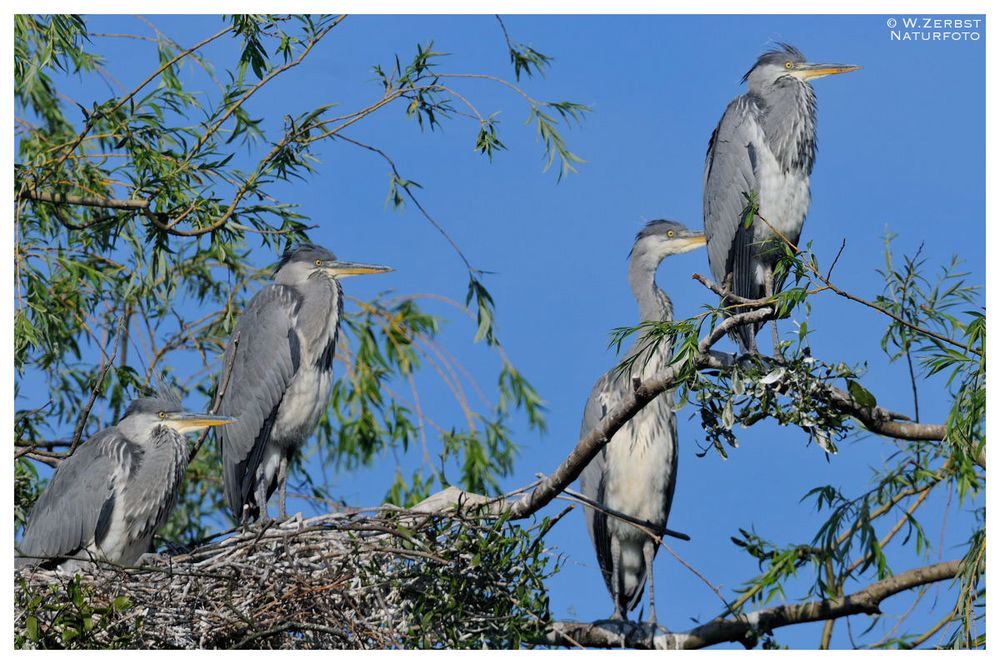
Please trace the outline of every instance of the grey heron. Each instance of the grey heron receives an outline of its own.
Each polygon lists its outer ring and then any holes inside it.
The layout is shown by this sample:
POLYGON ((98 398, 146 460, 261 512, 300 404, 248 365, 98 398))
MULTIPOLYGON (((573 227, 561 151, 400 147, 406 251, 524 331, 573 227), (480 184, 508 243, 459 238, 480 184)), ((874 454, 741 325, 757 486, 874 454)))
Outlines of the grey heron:
POLYGON ((183 434, 231 423, 232 418, 207 414, 184 412, 175 397, 161 396, 135 399, 116 425, 102 430, 79 446, 74 453, 60 463, 52 479, 33 507, 22 539, 16 548, 20 554, 16 559, 17 567, 50 561, 67 570, 80 569, 96 559, 131 566, 148 550, 154 534, 164 524, 173 508, 188 462, 188 448, 183 434))
MULTIPOLYGON (((808 63, 800 51, 788 44, 779 44, 779 48, 763 53, 741 81, 747 83, 747 93, 737 97, 728 105, 709 142, 705 165, 703 207, 709 262, 713 277, 721 285, 731 273, 730 289, 735 295, 750 299, 769 297, 781 290, 783 279, 774 277, 774 269, 782 253, 782 235, 794 244, 798 242, 810 201, 809 179, 816 155, 816 99, 810 80, 830 75, 854 71, 861 67, 854 65, 808 63), (758 196, 759 214, 768 224, 757 217, 748 229, 741 222, 748 203, 744 195, 753 192, 758 196)), ((755 337, 759 324, 738 327, 733 335, 743 352, 756 351, 755 337)), ((773 328, 776 354, 779 350, 776 323, 773 328)))
POLYGON ((232 514, 238 522, 267 518, 267 501, 278 488, 280 517, 285 518, 285 485, 290 461, 316 428, 331 399, 332 369, 343 305, 343 295, 339 279, 346 276, 386 272, 392 268, 337 260, 327 248, 305 243, 285 252, 274 274, 274 281, 255 294, 236 324, 223 366, 230 365, 230 354, 235 353, 227 386, 217 412, 236 417, 239 422, 218 432, 223 460, 225 494, 232 514))
MULTIPOLYGON (((659 395, 619 430, 583 471, 580 480, 582 494, 604 506, 665 529, 673 498, 677 469, 677 432, 672 391, 659 395)), ((620 620, 639 604, 647 578, 649 590, 649 622, 656 624, 652 564, 658 548, 654 540, 636 526, 587 505, 584 510, 587 527, 596 551, 600 568, 614 605, 612 620, 620 620)), ((628 278, 642 321, 668 321, 672 319, 672 302, 655 283, 656 269, 665 257, 693 250, 706 244, 704 235, 672 221, 656 220, 648 224, 637 236, 629 258, 628 278)), ((609 371, 596 382, 586 403, 581 428, 581 436, 593 429, 621 399, 632 391, 633 378, 646 379, 670 361, 671 349, 667 343, 647 349, 638 338, 628 352, 629 357, 641 353, 629 372, 609 371)))

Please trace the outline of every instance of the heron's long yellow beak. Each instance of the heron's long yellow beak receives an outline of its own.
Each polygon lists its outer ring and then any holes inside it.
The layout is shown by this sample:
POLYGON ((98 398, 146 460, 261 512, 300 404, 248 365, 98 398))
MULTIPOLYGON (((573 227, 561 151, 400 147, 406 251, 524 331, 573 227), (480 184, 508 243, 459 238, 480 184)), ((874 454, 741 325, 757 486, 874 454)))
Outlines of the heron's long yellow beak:
POLYGON ((707 239, 704 233, 696 233, 684 238, 685 242, 683 246, 683 251, 690 251, 701 247, 705 245, 707 241, 707 239))
POLYGON ((385 266, 335 260, 326 262, 323 267, 330 274, 335 277, 342 277, 358 275, 382 273, 393 271, 393 268, 385 266))
POLYGON ((197 431, 205 428, 221 426, 236 422, 238 420, 232 417, 197 413, 182 412, 169 414, 166 418, 166 424, 181 433, 197 431))
POLYGON ((852 72, 863 68, 859 65, 831 64, 821 64, 806 63, 797 66, 795 70, 791 72, 792 75, 806 81, 813 79, 831 75, 852 72))

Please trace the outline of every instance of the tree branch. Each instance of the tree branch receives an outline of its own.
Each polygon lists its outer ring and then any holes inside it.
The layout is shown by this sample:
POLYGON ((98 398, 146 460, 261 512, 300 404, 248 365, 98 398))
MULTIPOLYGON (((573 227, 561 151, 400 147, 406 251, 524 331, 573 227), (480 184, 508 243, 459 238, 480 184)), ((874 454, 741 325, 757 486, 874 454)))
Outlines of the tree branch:
MULTIPOLYGON (((187 49, 178 53, 170 60, 161 64, 159 68, 151 74, 129 93, 123 97, 108 111, 106 115, 113 114, 136 96, 142 89, 170 67, 189 55, 233 30, 232 25, 218 32, 187 49)), ((89 134, 99 116, 95 114, 88 118, 82 130, 59 157, 54 166, 50 169, 50 173, 56 172, 89 134)))
MULTIPOLYGON (((803 260, 802 264, 827 288, 841 297, 868 307, 885 315, 912 330, 918 333, 982 357, 982 352, 958 341, 907 321, 896 314, 874 303, 847 292, 833 284, 829 279, 829 275, 824 277, 813 259, 808 261, 803 260)), ((804 253, 790 239, 757 212, 756 216, 773 232, 798 256, 804 253)), ((837 255, 830 269, 831 270, 840 256, 840 250, 837 255)))
MULTIPOLYGON (((888 437, 906 440, 937 441, 945 441, 947 434, 946 424, 919 423, 899 420, 906 416, 876 405, 872 407, 862 405, 847 392, 830 385, 824 385, 825 398, 837 410, 856 419, 869 431, 888 437)), ((722 370, 732 368, 737 361, 733 356, 714 352, 699 356, 697 364, 699 369, 709 368, 722 370)), ((976 462, 985 470, 985 456, 981 455, 976 462)), ((775 366, 785 366, 780 360, 768 359, 775 366)))
POLYGON ((722 643, 738 642, 750 649, 755 645, 759 636, 790 625, 834 619, 857 614, 876 614, 880 612, 880 603, 887 598, 917 587, 957 577, 961 561, 955 560, 913 569, 874 583, 859 591, 836 599, 782 605, 753 612, 739 618, 711 620, 686 633, 654 633, 646 624, 604 621, 593 623, 553 622, 541 643, 552 646, 570 646, 578 644, 587 647, 605 648, 674 649, 699 649, 722 643))
POLYGON ((123 317, 119 322, 117 339, 112 343, 112 350, 102 367, 91 391, 89 399, 82 411, 74 431, 70 448, 65 456, 71 456, 80 444, 85 426, 97 398, 101 393, 101 387, 108 372, 116 357, 120 341, 126 330, 127 320, 123 317))
MULTIPOLYGON (((676 386, 685 370, 689 370, 689 358, 681 358, 650 378, 634 385, 633 392, 617 404, 601 421, 597 426, 580 439, 573 451, 556 470, 529 494, 511 505, 511 515, 513 519, 525 518, 547 504, 578 477, 583 469, 610 440, 619 429, 661 393, 676 386)), ((699 344, 699 349, 706 348, 713 337, 717 340, 725 333, 719 331, 722 327, 757 322, 772 315, 770 307, 734 315, 727 319, 705 336, 699 344)), ((716 354, 703 351, 696 357, 695 368, 700 369, 722 361, 716 359, 716 354)))
POLYGON ((65 205, 75 205, 123 210, 148 211, 151 202, 146 199, 122 199, 94 196, 84 196, 45 192, 32 189, 18 193, 18 198, 23 199, 65 205))
MULTIPOLYGON (((678 385, 684 372, 689 370, 690 358, 685 357, 671 364, 650 378, 635 384, 633 391, 613 408, 596 427, 581 437, 572 451, 553 473, 540 482, 533 490, 514 501, 505 504, 501 498, 496 508, 507 505, 511 519, 521 519, 529 517, 554 499, 579 477, 585 467, 626 423, 661 393, 678 385)), ((861 405, 848 392, 826 384, 823 389, 828 402, 839 411, 858 420, 868 430, 884 436, 909 440, 944 441, 947 432, 944 425, 896 421, 902 416, 879 406, 870 407, 861 405)), ((734 315, 723 321, 701 339, 698 346, 699 352, 694 359, 694 369, 699 370, 708 369, 729 370, 739 361, 735 356, 711 350, 710 346, 723 336, 728 327, 766 320, 773 315, 771 306, 734 315)), ((456 502, 485 501, 490 499, 453 488, 434 495, 429 500, 452 504, 456 502)), ((980 465, 985 469, 985 458, 979 458, 980 465)), ((776 366, 784 366, 780 360, 772 360, 776 366)))
MULTIPOLYGON (((685 358, 674 363, 652 377, 639 383, 631 394, 617 404, 597 426, 580 439, 568 457, 551 475, 529 494, 511 505, 511 518, 525 518, 547 504, 564 489, 577 479, 583 469, 610 440, 619 429, 659 394, 676 386, 688 360, 685 358)), ((827 385, 825 391, 830 404, 843 413, 855 418, 870 431, 886 436, 910 440, 943 441, 947 428, 943 425, 894 421, 895 414, 879 406, 869 407, 861 405, 846 391, 827 385)), ((695 363, 697 369, 730 369, 738 362, 734 356, 711 351, 707 348, 709 339, 718 340, 725 333, 719 329, 727 325, 738 325, 767 319, 772 310, 767 307, 732 316, 724 321, 701 340, 695 363)), ((981 464, 985 469, 985 457, 981 464)))

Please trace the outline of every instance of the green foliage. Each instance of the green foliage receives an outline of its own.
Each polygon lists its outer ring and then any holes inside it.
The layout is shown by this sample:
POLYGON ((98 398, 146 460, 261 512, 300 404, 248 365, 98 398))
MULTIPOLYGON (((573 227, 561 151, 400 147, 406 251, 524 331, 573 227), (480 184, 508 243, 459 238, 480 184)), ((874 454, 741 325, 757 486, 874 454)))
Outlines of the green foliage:
POLYGON ((518 44, 510 46, 509 50, 510 58, 515 70, 515 79, 519 80, 522 73, 530 77, 533 73, 542 74, 549 65, 552 58, 544 54, 525 44, 518 44))
MULTIPOLYGON (((259 80, 263 78, 268 65, 268 56, 260 38, 272 24, 270 17, 263 15, 234 15, 231 20, 234 33, 243 39, 244 43, 239 61, 241 67, 249 66, 259 80)), ((287 54, 291 40, 286 37, 282 44, 282 52, 287 54)))
POLYGON ((515 80, 519 81, 522 73, 529 77, 538 74, 542 75, 552 62, 552 58, 523 43, 512 42, 503 20, 498 14, 496 17, 501 29, 508 48, 511 63, 514 67, 515 80))
POLYGON ((977 511, 980 528, 970 537, 968 550, 962 560, 959 576, 960 587, 958 599, 953 613, 955 629, 948 639, 948 645, 952 648, 986 648, 985 619, 985 590, 984 583, 986 554, 985 509, 981 509, 977 511))
POLYGON ((496 114, 492 114, 487 118, 482 120, 479 132, 476 138, 476 150, 485 155, 492 161, 492 157, 496 151, 505 150, 506 146, 498 138, 496 126, 498 122, 496 118, 496 114))
MULTIPOLYGON (((405 67, 397 55, 390 67, 374 66, 373 72, 383 88, 386 100, 400 98, 407 101, 405 112, 407 116, 416 120, 420 128, 436 129, 442 120, 460 113, 455 104, 461 104, 478 122, 478 129, 475 139, 475 150, 492 160, 495 153, 506 149, 497 131, 497 113, 484 114, 465 96, 457 93, 447 82, 453 79, 487 79, 517 90, 529 105, 529 116, 524 124, 535 125, 538 137, 543 142, 545 158, 543 170, 548 171, 558 158, 559 165, 558 180, 576 170, 576 165, 584 161, 569 149, 560 127, 582 122, 590 107, 570 101, 544 101, 533 98, 515 85, 489 75, 452 74, 440 71, 441 62, 448 54, 433 50, 433 41, 425 46, 418 44, 416 54, 405 67)), ((531 74, 529 64, 539 72, 549 59, 531 48, 518 51, 518 57, 513 56, 515 49, 511 48, 512 57, 515 67, 515 76, 518 81, 521 73, 531 74)), ((407 189, 401 182, 391 182, 388 200, 395 207, 402 205, 402 198, 394 194, 397 186, 407 189)), ((393 179, 400 178, 394 169, 393 179)))
POLYGON ((15 588, 15 603, 19 612, 23 612, 24 630, 15 633, 14 648, 51 649, 113 649, 130 647, 133 622, 119 619, 132 605, 127 596, 116 596, 109 602, 97 601, 93 590, 80 582, 80 577, 76 576, 60 584, 51 584, 48 593, 34 593, 23 578, 18 579, 15 588))
POLYGON ((404 110, 407 116, 415 119, 422 130, 425 126, 431 130, 440 125, 440 120, 451 117, 455 111, 452 101, 445 93, 445 89, 439 84, 435 69, 436 61, 448 55, 447 53, 434 51, 432 42, 425 46, 418 44, 416 56, 404 67, 397 54, 392 68, 386 73, 379 64, 374 66, 373 71, 383 87, 386 95, 395 94, 409 102, 404 110))
POLYGON ((545 158, 544 171, 549 169, 558 157, 560 167, 558 173, 559 181, 570 173, 576 171, 576 164, 585 163, 583 159, 569 150, 565 140, 557 129, 557 121, 553 112, 564 122, 582 122, 584 114, 590 111, 589 107, 577 103, 566 101, 558 102, 544 102, 532 104, 526 124, 535 123, 538 137, 543 143, 545 150, 545 158))
POLYGON ((498 381, 499 398, 496 409, 498 415, 503 416, 515 409, 523 410, 531 427, 542 432, 546 431, 546 426, 544 413, 545 409, 544 403, 539 395, 519 371, 510 362, 504 362, 498 381))
POLYGON ((745 229, 750 229, 759 214, 760 205, 759 202, 759 194, 755 189, 748 192, 741 192, 746 202, 744 209, 741 216, 741 226, 745 229))
MULTIPOLYGON (((895 265, 891 248, 894 235, 887 232, 885 238, 885 268, 879 272, 887 285, 874 302, 894 316, 882 339, 882 347, 891 360, 905 358, 912 377, 921 370, 926 377, 942 374, 951 393, 951 403, 945 423, 947 450, 937 452, 948 456, 949 486, 963 503, 980 494, 985 486, 984 472, 986 395, 985 384, 985 344, 986 324, 985 311, 974 304, 980 288, 967 282, 968 274, 959 270, 960 260, 956 257, 938 270, 935 278, 928 277, 921 245, 913 256, 903 256, 901 267, 895 265)), ((968 648, 985 646, 985 635, 976 635, 977 625, 983 618, 985 607, 981 602, 984 593, 983 564, 985 549, 985 531, 981 525, 972 535, 962 563, 959 598, 952 621, 956 626, 948 640, 949 646, 968 648)), ((915 411, 918 415, 917 394, 914 388, 915 411)), ((985 509, 978 511, 982 523, 985 509)))
POLYGON ((67 15, 55 15, 45 18, 36 17, 20 13, 15 17, 15 96, 19 104, 44 119, 50 131, 66 131, 68 123, 58 107, 52 104, 54 93, 53 83, 48 71, 52 69, 67 73, 94 72, 101 61, 98 57, 84 50, 83 43, 89 40, 84 22, 80 17, 67 15))
MULTIPOLYGON (((761 357, 746 357, 727 371, 700 372, 696 369, 700 337, 718 322, 722 310, 709 308, 707 312, 694 318, 680 321, 652 321, 613 330, 611 345, 619 350, 629 336, 641 332, 640 340, 631 354, 618 366, 617 371, 633 371, 635 362, 642 358, 649 358, 651 349, 661 343, 672 343, 671 361, 679 367, 676 386, 679 404, 693 404, 698 408, 707 445, 698 456, 703 456, 708 449, 713 449, 724 458, 728 458, 727 449, 739 447, 733 428, 738 424, 746 428, 768 418, 783 426, 792 425, 802 430, 826 451, 836 452, 835 442, 845 436, 850 427, 847 416, 830 402, 828 384, 843 377, 863 390, 853 379, 858 373, 843 363, 829 364, 812 357, 803 341, 794 354, 787 355, 778 366, 761 357)), ((775 299, 801 303, 802 288, 777 295, 775 299)), ((789 305, 786 315, 791 313, 793 305, 789 305)))
POLYGON ((783 426, 796 426, 825 451, 835 453, 837 441, 846 435, 850 427, 847 416, 831 404, 827 387, 835 379, 856 376, 856 372, 842 363, 828 364, 806 354, 786 358, 780 366, 772 368, 766 361, 750 361, 735 365, 728 373, 720 372, 716 375, 693 374, 684 388, 685 398, 698 406, 708 445, 723 457, 727 457, 726 447, 738 447, 733 429, 737 423, 746 427, 768 418, 783 426))
MULTIPOLYGON (((525 529, 501 519, 484 525, 461 524, 457 526, 445 520, 434 520, 429 536, 447 540, 454 550, 441 567, 413 561, 413 574, 422 576, 420 586, 406 585, 403 595, 414 617, 411 629, 402 637, 400 646, 407 648, 519 648, 538 640, 551 618, 544 581, 558 570, 551 563, 540 538, 548 529, 550 521, 546 517, 536 528, 525 529)), ((381 576, 378 570, 372 570, 372 581, 376 582, 381 576)))
MULTIPOLYGON (((926 377, 941 373, 947 376, 947 384, 953 391, 953 404, 947 420, 948 441, 959 455, 973 461, 981 455, 985 444, 983 424, 985 420, 985 312, 973 309, 978 288, 966 282, 967 273, 959 271, 960 260, 956 257, 940 269, 935 280, 927 276, 921 245, 913 256, 904 256, 900 267, 894 266, 891 245, 894 235, 887 232, 885 239, 885 268, 879 271, 886 285, 874 302, 894 316, 882 339, 882 349, 893 361, 905 357, 912 378, 917 374, 913 359, 926 377), (939 336, 960 341, 958 346, 942 341, 939 336), (934 332, 940 336, 925 334, 922 330, 934 332)), ((916 393, 914 399, 915 416, 919 419, 919 406, 916 393)), ((964 496, 969 487, 963 484, 959 494, 964 496)))
POLYGON ((474 302, 478 327, 474 339, 475 343, 484 340, 489 345, 496 345, 497 341, 494 331, 494 304, 491 296, 479 279, 470 274, 466 300, 466 305, 470 306, 474 302))
MULTIPOLYGON (((927 559, 933 549, 917 512, 927 497, 934 492, 946 491, 963 501, 979 494, 985 483, 980 461, 985 444, 985 355, 984 350, 985 314, 971 309, 978 289, 967 283, 954 258, 933 282, 926 276, 919 249, 914 257, 904 257, 902 268, 894 268, 888 236, 886 241, 886 266, 879 273, 885 281, 885 290, 871 303, 886 314, 888 323, 881 345, 891 361, 906 359, 913 383, 916 413, 917 367, 924 369, 924 378, 948 370, 947 384, 952 390, 945 445, 927 441, 900 441, 884 468, 872 469, 871 489, 850 499, 831 486, 814 488, 805 498, 815 498, 817 511, 827 514, 811 543, 777 547, 762 556, 760 548, 742 547, 760 561, 768 560, 764 572, 746 584, 738 605, 749 599, 757 600, 782 591, 784 581, 808 562, 816 575, 812 591, 823 597, 840 597, 847 582, 871 573, 879 580, 893 574, 887 546, 911 547, 916 554, 927 559)), ((984 531, 978 528, 972 535, 959 578, 958 604, 929 633, 882 639, 877 647, 917 647, 949 623, 957 626, 947 642, 955 647, 981 647, 986 643, 975 627, 983 618, 982 555, 985 549, 984 531)), ((829 287, 829 278, 821 276, 814 256, 808 250, 803 254, 789 252, 786 264, 796 278, 829 287)), ((844 374, 849 394, 862 406, 875 407, 877 399, 849 374, 844 374)))
POLYGON ((23 527, 27 521, 32 506, 41 493, 43 487, 39 481, 38 473, 33 464, 27 462, 22 458, 17 458, 14 464, 14 525, 15 531, 23 527))

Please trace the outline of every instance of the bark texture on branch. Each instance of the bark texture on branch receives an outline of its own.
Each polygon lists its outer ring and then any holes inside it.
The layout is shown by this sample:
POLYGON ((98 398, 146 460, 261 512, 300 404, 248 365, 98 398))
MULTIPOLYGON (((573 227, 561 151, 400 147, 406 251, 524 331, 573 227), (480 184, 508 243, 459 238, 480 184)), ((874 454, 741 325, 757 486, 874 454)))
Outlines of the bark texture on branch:
POLYGON ((666 633, 661 627, 655 635, 650 627, 634 623, 603 621, 591 623, 553 622, 543 642, 547 645, 575 647, 658 649, 670 650, 687 649, 699 649, 723 643, 738 642, 749 648, 755 646, 760 635, 769 633, 778 628, 790 625, 839 618, 850 615, 879 613, 880 603, 887 598, 910 589, 956 577, 959 571, 960 561, 955 560, 913 569, 877 582, 854 593, 829 601, 818 601, 782 605, 749 613, 739 618, 716 619, 683 633, 666 633))
POLYGON ((124 210, 147 211, 150 206, 150 201, 146 199, 121 199, 109 197, 86 196, 46 192, 34 190, 27 190, 18 196, 23 199, 66 205, 74 205, 124 210))

